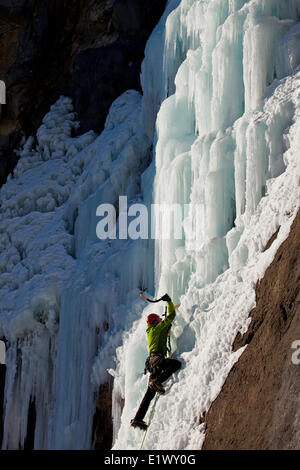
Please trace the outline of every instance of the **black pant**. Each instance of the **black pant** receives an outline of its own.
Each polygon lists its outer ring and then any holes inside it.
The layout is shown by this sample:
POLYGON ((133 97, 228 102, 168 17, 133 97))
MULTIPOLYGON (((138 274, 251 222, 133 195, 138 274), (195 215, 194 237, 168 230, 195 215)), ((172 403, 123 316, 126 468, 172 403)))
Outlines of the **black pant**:
MULTIPOLYGON (((160 363, 156 366, 154 371, 151 371, 151 366, 150 369, 151 373, 150 380, 155 380, 160 383, 162 383, 166 380, 175 372, 181 367, 181 362, 175 359, 163 358, 160 363)), ((152 389, 148 386, 147 390, 144 396, 134 419, 139 420, 137 421, 142 421, 149 407, 150 403, 154 397, 156 393, 156 391, 152 389)))

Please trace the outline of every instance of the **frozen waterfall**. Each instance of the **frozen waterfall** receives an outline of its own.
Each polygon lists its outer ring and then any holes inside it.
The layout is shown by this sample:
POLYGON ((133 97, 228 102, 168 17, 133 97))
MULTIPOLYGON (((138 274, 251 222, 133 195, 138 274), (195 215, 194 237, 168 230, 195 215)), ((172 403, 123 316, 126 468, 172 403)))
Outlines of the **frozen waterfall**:
MULTIPOLYGON (((298 46, 300 2, 264 1, 184 1, 168 3, 174 7, 166 19, 162 19, 149 41, 143 71, 144 100, 148 104, 148 97, 167 95, 157 114, 154 158, 152 163, 154 203, 172 205, 190 206, 183 223, 184 237, 155 240, 154 270, 156 294, 169 293, 180 306, 173 331, 173 352, 185 364, 174 380, 169 381, 170 393, 159 399, 144 449, 200 449, 204 438, 204 430, 200 418, 218 394, 231 367, 243 351, 231 352, 231 346, 238 332, 244 332, 249 324, 249 313, 255 304, 255 284, 272 260, 279 245, 286 237, 299 205, 299 164, 297 169, 298 138, 300 127, 299 114, 300 82, 298 46), (156 91, 153 76, 156 72, 156 64, 164 64, 156 82, 160 92, 156 91), (276 241, 264 252, 267 241, 280 228, 276 241)), ((142 321, 137 321, 118 352, 119 362, 116 373, 114 392, 115 416, 120 416, 119 395, 125 396, 125 404, 121 419, 120 430, 116 434, 114 449, 136 449, 139 437, 138 431, 129 430, 128 425, 146 389, 147 378, 142 376, 142 365, 132 359, 138 355, 146 357, 145 317, 154 307, 146 307, 142 321), (136 370, 128 371, 128 364, 136 370)))

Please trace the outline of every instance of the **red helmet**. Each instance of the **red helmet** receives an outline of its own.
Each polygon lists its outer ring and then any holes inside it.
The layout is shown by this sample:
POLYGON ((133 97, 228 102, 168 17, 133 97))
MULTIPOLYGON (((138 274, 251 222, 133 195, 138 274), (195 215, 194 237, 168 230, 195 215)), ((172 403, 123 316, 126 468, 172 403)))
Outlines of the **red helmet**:
POLYGON ((154 313, 152 313, 147 316, 147 320, 146 320, 148 325, 149 325, 156 321, 157 320, 161 321, 161 317, 158 315, 154 313))

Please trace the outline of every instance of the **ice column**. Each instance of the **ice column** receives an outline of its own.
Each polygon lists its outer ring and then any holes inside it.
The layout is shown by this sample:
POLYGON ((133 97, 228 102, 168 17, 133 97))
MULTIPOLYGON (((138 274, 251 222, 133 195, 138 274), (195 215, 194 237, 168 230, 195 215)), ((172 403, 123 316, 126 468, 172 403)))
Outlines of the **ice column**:
MULTIPOLYGON (((284 129, 285 125, 278 122, 270 127, 264 122, 252 118, 253 112, 262 109, 263 101, 269 87, 276 77, 295 66, 297 59, 296 47, 299 29, 294 25, 299 13, 299 5, 295 2, 285 3, 274 1, 225 1, 213 0, 208 2, 196 2, 182 1, 176 9, 171 12, 166 22, 164 69, 169 74, 165 79, 168 89, 172 91, 173 69, 179 56, 184 58, 176 73, 174 93, 161 104, 156 125, 158 138, 155 153, 156 170, 154 184, 154 203, 180 204, 182 212, 185 204, 192 204, 195 212, 186 213, 185 228, 181 242, 158 240, 156 244, 156 285, 161 290, 164 286, 171 289, 177 272, 179 258, 182 266, 182 253, 185 252, 187 273, 193 264, 189 255, 197 260, 196 274, 201 285, 211 282, 228 266, 228 248, 225 236, 236 223, 236 240, 243 224, 241 214, 252 214, 261 198, 265 194, 267 177, 279 175, 285 168, 282 159, 265 137, 276 128, 284 129), (195 224, 197 219, 197 244, 190 241, 191 229, 195 224), (285 64, 282 58, 287 47, 291 51, 289 64, 285 64), (182 183, 182 175, 186 175, 190 185, 182 183)), ((287 108, 287 121, 290 114, 287 108)))

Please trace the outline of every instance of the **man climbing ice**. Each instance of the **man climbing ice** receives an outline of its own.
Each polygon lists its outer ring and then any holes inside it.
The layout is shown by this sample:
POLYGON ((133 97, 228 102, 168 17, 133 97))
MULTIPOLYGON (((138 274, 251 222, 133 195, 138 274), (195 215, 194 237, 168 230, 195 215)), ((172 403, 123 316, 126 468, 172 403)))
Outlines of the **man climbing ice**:
POLYGON ((166 358, 167 352, 167 345, 168 333, 176 314, 175 308, 171 299, 166 293, 160 300, 168 301, 168 314, 164 320, 158 315, 153 313, 147 316, 147 335, 149 351, 149 357, 147 358, 146 365, 150 373, 150 376, 147 390, 136 414, 134 419, 130 420, 133 427, 138 427, 143 430, 147 430, 147 425, 143 419, 149 407, 151 401, 157 392, 164 395, 165 391, 162 383, 181 367, 181 362, 175 359, 166 358))

